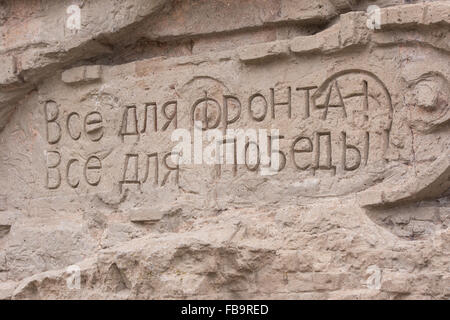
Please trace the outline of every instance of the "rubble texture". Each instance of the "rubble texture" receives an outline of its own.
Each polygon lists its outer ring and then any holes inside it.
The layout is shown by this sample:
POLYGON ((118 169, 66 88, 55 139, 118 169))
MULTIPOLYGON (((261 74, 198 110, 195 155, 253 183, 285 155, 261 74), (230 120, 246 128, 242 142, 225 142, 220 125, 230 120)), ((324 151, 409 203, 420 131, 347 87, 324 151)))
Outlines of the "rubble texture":
POLYGON ((49 0, 0 0, 0 205, 0 299, 450 299, 450 1, 352 0, 96 0, 63 1, 49 0), (279 140, 281 162, 274 172, 264 174, 264 163, 224 164, 175 164, 171 155, 177 143, 171 138, 177 128, 193 133, 199 123, 204 147, 208 145, 207 133, 233 129, 280 130, 270 141, 279 140), (80 28, 72 28, 66 23, 75 14, 68 9, 72 4, 80 8, 80 28), (79 288, 71 287, 73 265, 79 270, 79 288), (369 5, 379 6, 375 18, 366 11, 369 5))

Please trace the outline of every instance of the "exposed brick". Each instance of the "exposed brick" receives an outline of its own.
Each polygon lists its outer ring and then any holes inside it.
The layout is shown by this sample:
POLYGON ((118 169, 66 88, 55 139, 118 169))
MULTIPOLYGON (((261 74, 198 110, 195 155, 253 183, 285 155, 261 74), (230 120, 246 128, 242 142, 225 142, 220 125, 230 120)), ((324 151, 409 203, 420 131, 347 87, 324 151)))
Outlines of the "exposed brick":
POLYGON ((311 36, 300 36, 295 38, 291 40, 290 45, 290 50, 295 53, 302 54, 321 52, 327 53, 335 51, 340 48, 339 37, 339 25, 336 25, 326 30, 311 36))
POLYGON ((90 81, 97 80, 101 78, 101 75, 102 69, 100 65, 96 65, 92 66, 86 66, 85 73, 85 78, 84 76, 85 81, 90 81))
POLYGON ((349 12, 351 13, 342 14, 339 21, 340 29, 339 34, 341 47, 347 47, 353 45, 366 43, 368 39, 369 30, 366 25, 366 20, 367 18, 364 13, 360 12, 349 12))
POLYGON ((359 193, 357 196, 358 202, 361 207, 365 207, 379 205, 383 203, 383 193, 382 191, 372 190, 367 190, 369 191, 364 191, 359 193))
POLYGON ((322 44, 321 39, 314 35, 312 36, 300 36, 295 38, 291 40, 290 45, 290 49, 292 52, 299 53, 309 53, 320 52, 321 50, 322 44))
POLYGON ((138 209, 140 210, 133 211, 130 216, 130 221, 135 222, 156 222, 160 220, 161 220, 165 213, 159 210, 149 209, 138 209))
POLYGON ((450 24, 450 2, 438 2, 436 3, 429 3, 426 8, 425 12, 424 23, 428 25, 431 24, 450 24))
POLYGON ((248 62, 257 62, 287 54, 288 50, 288 41, 277 41, 275 42, 254 45, 245 47, 239 50, 239 57, 241 61, 248 62))
POLYGON ((325 53, 330 52, 336 51, 340 48, 339 31, 339 25, 334 25, 334 26, 328 29, 323 32, 317 35, 322 37, 322 49, 325 53))
POLYGON ((405 5, 396 7, 388 8, 381 10, 381 28, 396 26, 409 26, 414 25, 423 24, 423 20, 425 7, 423 4, 415 4, 413 5, 405 5))
POLYGON ((101 78, 101 66, 95 65, 97 66, 83 66, 70 69, 63 72, 61 77, 62 81, 69 84, 74 83, 84 82, 97 80, 101 78))
POLYGON ((398 273, 395 273, 383 274, 382 282, 381 286, 381 290, 386 292, 395 293, 407 293, 411 292, 411 288, 410 277, 408 274, 400 273, 396 272, 398 273))

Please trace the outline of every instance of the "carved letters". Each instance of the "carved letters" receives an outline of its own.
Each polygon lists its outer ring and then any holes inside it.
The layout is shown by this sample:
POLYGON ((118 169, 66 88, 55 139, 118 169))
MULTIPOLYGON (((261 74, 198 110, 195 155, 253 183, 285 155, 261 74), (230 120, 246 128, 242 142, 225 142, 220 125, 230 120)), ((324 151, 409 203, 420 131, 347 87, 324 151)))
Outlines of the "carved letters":
MULTIPOLYGON (((190 130, 199 124, 201 131, 223 130, 224 137, 219 144, 227 148, 231 145, 233 171, 235 177, 240 169, 248 172, 258 172, 271 165, 273 152, 278 155, 277 173, 288 169, 314 176, 320 171, 332 176, 354 174, 374 162, 384 161, 383 156, 389 145, 389 138, 392 121, 392 105, 390 95, 385 85, 372 73, 362 70, 348 70, 333 75, 319 86, 288 84, 254 92, 235 94, 210 94, 206 89, 201 96, 187 104, 175 99, 159 102, 130 102, 119 109, 121 113, 103 113, 101 108, 87 112, 67 111, 52 99, 44 103, 46 138, 51 150, 47 151, 47 164, 46 187, 51 190, 59 189, 63 182, 74 190, 81 186, 94 187, 101 185, 105 167, 100 156, 92 154, 84 158, 72 157, 66 160, 58 146, 64 138, 74 142, 85 139, 94 145, 100 145, 107 134, 106 123, 116 123, 120 126, 113 130, 119 140, 117 147, 126 150, 126 146, 152 145, 157 137, 170 137, 170 132, 180 127, 190 130), (227 136, 229 126, 238 127, 246 119, 245 126, 261 127, 274 121, 273 127, 277 127, 282 133, 284 124, 298 127, 298 135, 291 137, 284 135, 268 135, 262 140, 246 140, 242 146, 235 138, 227 136), (240 162, 239 148, 243 148, 243 169, 239 166, 240 162), (285 145, 280 150, 271 148, 274 142, 285 145)), ((179 184, 183 163, 173 163, 173 151, 169 144, 148 150, 123 153, 121 177, 117 183, 122 191, 124 187, 151 185, 158 188, 163 187, 169 183, 179 184)), ((193 154, 194 164, 202 164, 203 157, 193 154)), ((194 137, 194 149, 199 137, 194 137)), ((221 166, 221 161, 217 166, 219 175, 221 166)))

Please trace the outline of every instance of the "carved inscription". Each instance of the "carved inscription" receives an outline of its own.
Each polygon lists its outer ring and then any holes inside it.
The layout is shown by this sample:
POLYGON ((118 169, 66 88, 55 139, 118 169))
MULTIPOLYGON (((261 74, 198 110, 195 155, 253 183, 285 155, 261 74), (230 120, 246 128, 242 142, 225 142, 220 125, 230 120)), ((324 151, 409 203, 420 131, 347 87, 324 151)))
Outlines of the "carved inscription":
POLYGON ((241 170, 251 173, 261 173, 274 164, 273 155, 276 154, 276 165, 271 174, 275 174, 290 170, 313 177, 327 173, 328 177, 353 175, 371 165, 385 162, 384 155, 388 147, 393 114, 390 94, 384 83, 373 74, 363 70, 348 70, 333 75, 320 84, 300 84, 290 83, 252 92, 219 94, 205 90, 195 99, 186 104, 186 100, 170 99, 163 101, 131 101, 120 106, 120 112, 104 113, 99 107, 85 112, 69 110, 59 105, 57 101, 49 100, 44 103, 45 127, 48 146, 47 161, 46 187, 51 190, 59 189, 63 183, 73 189, 83 186, 94 188, 101 186, 105 172, 104 159, 97 153, 76 157, 64 157, 61 140, 66 139, 76 142, 83 138, 93 146, 104 147, 104 141, 115 141, 114 149, 124 149, 123 155, 115 154, 114 162, 122 163, 120 176, 116 182, 121 191, 132 186, 139 188, 150 185, 155 188, 162 188, 169 184, 179 186, 184 164, 205 165, 204 157, 214 154, 216 158, 227 150, 226 157, 215 162, 217 177, 221 177, 223 166, 232 165, 233 176, 237 176, 241 170), (167 141, 173 133, 181 129, 194 134, 187 147, 181 148, 182 152, 169 143, 157 141, 167 141), (239 130, 266 128, 268 123, 280 133, 247 135, 239 130), (202 151, 202 140, 216 138, 215 144, 202 151), (282 131, 289 126, 296 129, 297 135, 287 135, 282 131), (118 128, 109 128, 106 123, 116 123, 118 128), (140 144, 156 148, 139 148, 140 144), (199 145, 201 152, 197 152, 199 145))

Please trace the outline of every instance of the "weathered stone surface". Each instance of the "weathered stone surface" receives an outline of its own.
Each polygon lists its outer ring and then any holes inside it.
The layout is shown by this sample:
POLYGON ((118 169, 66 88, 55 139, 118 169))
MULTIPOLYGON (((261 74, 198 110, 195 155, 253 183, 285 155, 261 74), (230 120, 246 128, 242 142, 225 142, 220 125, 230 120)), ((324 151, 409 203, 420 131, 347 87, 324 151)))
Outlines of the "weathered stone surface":
POLYGON ((319 1, 143 0, 55 1, 23 1, 0 1, 0 260, 0 299, 156 299, 179 298, 214 299, 234 298, 251 299, 449 299, 450 259, 450 82, 449 1, 432 1, 410 4, 395 0, 377 1, 323 0, 319 1), (368 22, 367 4, 379 5, 379 26, 368 22), (78 28, 74 14, 78 5, 81 19, 78 28), (69 283, 79 275, 77 289, 69 283))

